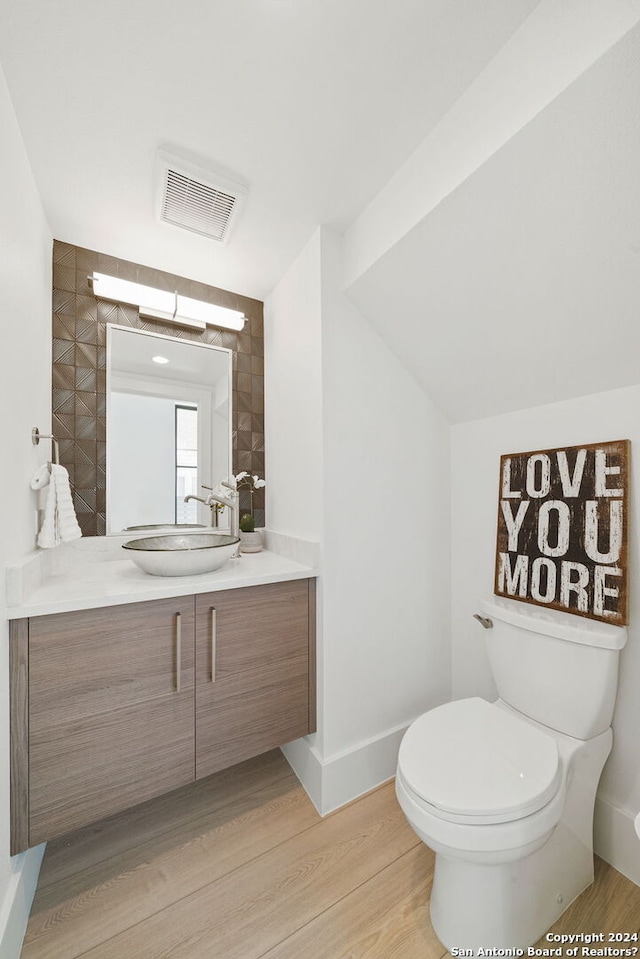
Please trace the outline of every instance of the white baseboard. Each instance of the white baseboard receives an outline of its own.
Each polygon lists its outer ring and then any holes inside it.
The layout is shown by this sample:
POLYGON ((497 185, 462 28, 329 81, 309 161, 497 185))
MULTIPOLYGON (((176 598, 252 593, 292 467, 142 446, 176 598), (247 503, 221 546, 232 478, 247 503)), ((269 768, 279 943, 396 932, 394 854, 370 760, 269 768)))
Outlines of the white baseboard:
POLYGON ((4 959, 19 959, 29 916, 36 888, 40 868, 46 845, 43 843, 16 856, 12 862, 14 868, 3 901, 0 905, 0 956, 4 959))
POLYGON ((371 740, 359 744, 333 756, 322 758, 313 745, 309 737, 304 737, 282 747, 282 751, 320 814, 324 816, 395 776, 399 746, 407 726, 403 725, 371 740))
POLYGON ((595 853, 640 887, 640 840, 634 826, 634 816, 615 806, 602 796, 596 798, 594 821, 594 849, 595 853))
POLYGON ((322 760, 312 744, 309 737, 305 736, 282 746, 281 750, 318 812, 322 815, 322 787, 323 781, 322 760))

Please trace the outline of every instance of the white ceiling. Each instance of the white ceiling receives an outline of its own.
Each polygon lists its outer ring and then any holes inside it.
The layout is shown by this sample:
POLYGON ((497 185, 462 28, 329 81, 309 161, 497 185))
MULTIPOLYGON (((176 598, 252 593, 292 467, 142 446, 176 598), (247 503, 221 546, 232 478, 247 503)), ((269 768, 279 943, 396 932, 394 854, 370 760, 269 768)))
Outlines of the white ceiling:
POLYGON ((56 238, 262 299, 275 284, 320 223, 345 229, 536 6, 536 0, 270 0, 59 0, 0 0, 0 58, 52 233, 56 238), (226 246, 156 222, 154 208, 154 157, 160 146, 247 183, 250 192, 240 221, 226 246))
POLYGON ((416 225, 349 288, 350 295, 397 356, 453 423, 638 384, 640 375, 640 27, 635 27, 416 225))

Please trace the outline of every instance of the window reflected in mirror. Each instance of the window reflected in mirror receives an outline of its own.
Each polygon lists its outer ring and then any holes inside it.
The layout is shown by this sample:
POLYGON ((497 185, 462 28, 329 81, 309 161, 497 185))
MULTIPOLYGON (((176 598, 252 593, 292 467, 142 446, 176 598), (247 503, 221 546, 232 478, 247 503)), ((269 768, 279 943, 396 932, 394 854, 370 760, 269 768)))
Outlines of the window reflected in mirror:
POLYGON ((175 523, 197 523, 198 519, 197 513, 198 503, 194 500, 186 500, 187 496, 197 496, 198 487, 198 407, 175 403, 175 523))

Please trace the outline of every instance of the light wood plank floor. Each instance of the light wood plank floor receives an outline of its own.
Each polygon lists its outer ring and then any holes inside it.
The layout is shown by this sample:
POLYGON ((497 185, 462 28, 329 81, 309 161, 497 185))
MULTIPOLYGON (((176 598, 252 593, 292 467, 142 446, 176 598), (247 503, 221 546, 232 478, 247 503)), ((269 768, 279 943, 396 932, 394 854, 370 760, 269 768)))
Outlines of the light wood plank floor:
MULTIPOLYGON (((433 854, 413 835, 396 803, 391 782, 323 819, 319 817, 278 750, 48 844, 21 959, 335 959, 440 959, 447 954, 430 925, 428 903, 433 873, 433 854)), ((558 932, 640 932, 640 889, 598 859, 596 881, 553 927, 558 932)))

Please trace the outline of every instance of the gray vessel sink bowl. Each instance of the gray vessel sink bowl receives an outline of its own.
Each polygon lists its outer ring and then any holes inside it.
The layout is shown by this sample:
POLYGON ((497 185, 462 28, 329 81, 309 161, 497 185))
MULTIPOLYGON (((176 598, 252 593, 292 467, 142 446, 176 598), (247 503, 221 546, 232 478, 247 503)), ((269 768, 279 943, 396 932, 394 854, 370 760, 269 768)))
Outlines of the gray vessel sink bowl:
POLYGON ((149 574, 159 576, 179 576, 199 574, 214 571, 226 563, 237 551, 240 538, 229 535, 209 532, 193 533, 172 533, 135 539, 123 544, 128 556, 140 569, 149 574))
POLYGON ((124 528, 123 532, 163 530, 169 531, 178 530, 203 529, 208 528, 203 524, 188 524, 190 523, 180 524, 165 523, 163 524, 155 524, 135 525, 124 528))

